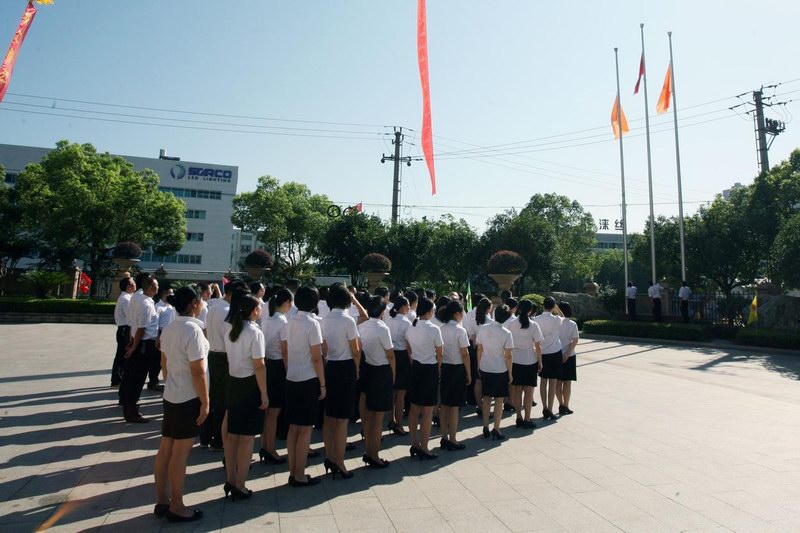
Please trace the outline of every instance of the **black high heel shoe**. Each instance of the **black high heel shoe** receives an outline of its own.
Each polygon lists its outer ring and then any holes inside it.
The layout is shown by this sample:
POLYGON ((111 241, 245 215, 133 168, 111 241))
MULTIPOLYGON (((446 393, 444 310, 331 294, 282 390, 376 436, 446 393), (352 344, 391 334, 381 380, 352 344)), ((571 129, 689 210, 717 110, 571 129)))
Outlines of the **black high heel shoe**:
POLYGON ((275 457, 269 452, 263 448, 261 448, 258 453, 259 453, 260 461, 263 464, 267 463, 270 464, 283 464, 287 461, 285 457, 275 457))
POLYGON ((156 504, 154 508, 153 513, 157 518, 164 518, 167 514, 169 512, 170 504, 156 504))
POLYGON ((435 427, 440 427, 440 418, 438 415, 434 415, 432 418, 432 425, 435 427))
POLYGON ((451 441, 448 440, 447 443, 446 450, 449 451, 458 451, 463 450, 467 447, 462 443, 455 443, 451 441))
POLYGON ((389 429, 393 432, 394 435, 401 436, 406 436, 407 432, 403 429, 401 425, 393 422, 392 421, 389 425, 389 429))
POLYGON ((295 478, 291 477, 290 478, 289 484, 294 487, 306 487, 314 485, 320 483, 320 478, 314 478, 307 474, 307 481, 300 481, 295 478))
POLYGON ((389 462, 385 460, 381 459, 375 459, 365 454, 361 457, 363 461, 367 466, 380 469, 385 468, 389 466, 389 462))
POLYGON ((450 442, 448 439, 442 438, 441 438, 439 447, 442 449, 447 449, 449 446, 450 442))
POLYGON ((484 426, 482 432, 484 438, 487 439, 490 437, 491 433, 487 426, 484 426))
POLYGON ((501 441, 506 440, 507 437, 500 432, 500 431, 496 429, 492 429, 491 434, 492 440, 497 440, 501 441))
POLYGON ((323 465, 324 465, 326 476, 330 472, 331 477, 335 479, 337 474, 343 479, 348 479, 353 478, 354 474, 348 471, 344 470, 337 464, 329 459, 325 459, 323 465))
POLYGON ((420 460, 429 460, 434 459, 438 457, 436 454, 430 452, 426 452, 426 451, 418 447, 417 452, 420 460))
POLYGON ((243 491, 232 485, 229 485, 229 487, 231 494, 232 501, 249 499, 252 495, 253 491, 249 489, 243 491))
POLYGON ((203 517, 203 512, 200 510, 193 510, 192 515, 188 516, 183 516, 167 511, 166 517, 169 522, 191 522, 199 520, 203 517))
POLYGON ((415 447, 417 446, 412 445, 409 450, 410 455, 412 458, 418 455, 420 452, 419 448, 415 447))
POLYGON ((223 490, 225 495, 225 499, 227 499, 229 494, 231 491, 232 485, 228 482, 226 481, 223 486, 223 490))

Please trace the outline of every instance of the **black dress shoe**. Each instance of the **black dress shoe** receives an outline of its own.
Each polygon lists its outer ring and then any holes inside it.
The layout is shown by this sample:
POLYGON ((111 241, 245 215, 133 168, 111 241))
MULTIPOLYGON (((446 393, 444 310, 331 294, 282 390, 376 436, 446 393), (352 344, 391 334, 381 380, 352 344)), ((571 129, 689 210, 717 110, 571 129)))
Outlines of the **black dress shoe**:
POLYGON ((523 429, 536 429, 536 424, 530 420, 525 420, 521 422, 523 423, 520 427, 523 429))
POLYGON ((345 447, 345 451, 353 451, 357 448, 356 447, 355 443, 352 443, 348 442, 345 447))
POLYGON ((194 510, 192 515, 188 516, 183 516, 167 511, 166 517, 169 522, 192 522, 201 519, 203 516, 203 512, 200 510, 194 510))
POLYGON ((145 418, 139 414, 139 415, 134 416, 130 417, 126 417, 125 420, 128 424, 129 423, 141 424, 149 422, 149 420, 145 418))
MULTIPOLYGON (((152 384, 147 386, 147 389, 151 391, 162 391, 164 390, 164 386, 159 384, 152 384)), ((201 515, 202 517, 202 512, 201 515)))
POLYGON ((154 508, 153 513, 157 518, 164 518, 169 511, 170 504, 156 504, 154 508))
POLYGON ((320 478, 315 478, 311 476, 307 476, 307 481, 300 481, 295 478, 291 477, 290 478, 289 484, 294 487, 306 487, 314 485, 320 483, 320 478))

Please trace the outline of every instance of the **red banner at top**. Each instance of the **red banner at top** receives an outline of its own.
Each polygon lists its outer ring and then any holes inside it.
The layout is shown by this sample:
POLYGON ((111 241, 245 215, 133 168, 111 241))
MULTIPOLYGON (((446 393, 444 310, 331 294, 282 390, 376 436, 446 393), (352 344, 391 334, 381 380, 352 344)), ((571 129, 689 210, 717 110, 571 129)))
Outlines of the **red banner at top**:
POLYGON ((2 102, 8 87, 20 48, 37 11, 33 3, 29 3, 27 6, 7 53, 0 67, 0 102, 2 102))
POLYGON ((426 12, 426 0, 418 0, 418 16, 417 35, 418 57, 422 92, 423 108, 422 135, 421 135, 422 147, 430 175, 432 190, 432 195, 436 195, 436 183, 434 165, 434 160, 431 119, 429 74, 428 65, 427 33, 426 12))

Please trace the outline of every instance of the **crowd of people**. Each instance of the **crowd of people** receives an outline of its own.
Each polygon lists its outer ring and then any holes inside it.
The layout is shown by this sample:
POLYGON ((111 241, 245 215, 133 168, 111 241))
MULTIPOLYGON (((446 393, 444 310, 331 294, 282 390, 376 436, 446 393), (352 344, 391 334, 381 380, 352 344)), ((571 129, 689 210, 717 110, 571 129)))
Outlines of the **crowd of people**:
POLYGON ((260 282, 228 281, 223 288, 204 283, 163 290, 153 276, 142 272, 136 279, 122 279, 115 314, 118 344, 111 375, 112 387, 118 387, 126 423, 148 423, 137 407, 143 387, 163 391, 162 437, 154 468, 156 491, 155 515, 176 522, 201 519, 203 511, 187 509, 182 500, 188 456, 197 436, 201 447, 224 451, 224 496, 235 501, 252 497, 246 483, 253 456, 255 436, 260 435, 259 459, 263 463, 288 465, 290 486, 308 488, 321 480, 306 474, 307 459, 321 453, 311 448, 313 427, 322 427, 325 475, 348 480, 355 475, 345 466, 345 453, 356 448, 348 439, 349 422, 361 421, 365 468, 384 469, 391 463, 380 455, 385 422, 393 435, 409 437, 409 457, 427 461, 437 457, 431 442, 432 426, 441 426, 439 449, 450 452, 466 449, 457 436, 462 406, 472 403, 483 426, 483 438, 504 441, 501 425, 505 411, 516 412, 515 427, 533 431, 534 388, 539 384, 543 420, 553 420, 570 413, 571 384, 576 380, 575 350, 579 333, 569 304, 545 297, 541 314, 532 300, 518 300, 505 290, 496 306, 483 294, 474 295, 466 307, 458 292, 437 298, 433 291, 377 288, 374 294, 338 283, 318 290, 294 280, 268 289, 260 282), (277 440, 286 438, 286 456, 279 455, 277 440))

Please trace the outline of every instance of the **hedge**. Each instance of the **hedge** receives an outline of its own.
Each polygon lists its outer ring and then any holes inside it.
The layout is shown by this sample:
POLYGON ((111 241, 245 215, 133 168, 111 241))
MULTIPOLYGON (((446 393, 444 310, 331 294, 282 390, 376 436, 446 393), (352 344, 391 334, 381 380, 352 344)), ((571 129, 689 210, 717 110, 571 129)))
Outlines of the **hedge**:
POLYGON ((532 300, 540 312, 543 308, 543 302, 545 297, 542 295, 534 293, 530 293, 520 297, 519 300, 526 299, 532 300))
POLYGON ((114 301, 88 300, 54 299, 10 298, 0 298, 0 312, 22 313, 65 314, 84 314, 113 315, 115 303, 114 301))
POLYGON ((800 350, 800 333, 791 332, 782 330, 760 329, 750 327, 748 328, 743 328, 737 333, 735 341, 738 344, 775 348, 800 350))
POLYGON ((701 341, 708 341, 711 337, 710 332, 703 326, 678 323, 633 322, 629 321, 600 320, 590 320, 583 323, 583 332, 593 334, 632 337, 672 340, 701 341))

